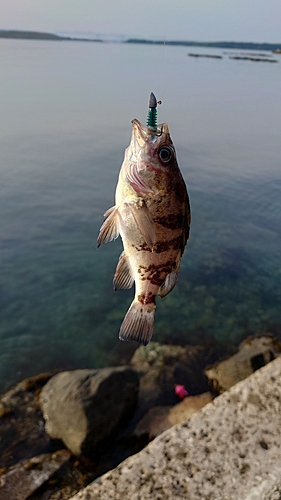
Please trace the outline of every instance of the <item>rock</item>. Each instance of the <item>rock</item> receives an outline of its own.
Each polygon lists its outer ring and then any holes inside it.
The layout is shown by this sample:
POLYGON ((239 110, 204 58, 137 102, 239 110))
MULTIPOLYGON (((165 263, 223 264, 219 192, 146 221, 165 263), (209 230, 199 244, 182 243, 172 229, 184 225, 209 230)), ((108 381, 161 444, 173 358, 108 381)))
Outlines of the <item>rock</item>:
POLYGON ((117 367, 97 370, 77 370, 60 373, 51 378, 42 390, 39 401, 46 423, 46 431, 52 439, 61 439, 69 450, 75 455, 86 454, 91 454, 96 446, 112 432, 119 424, 121 420, 133 410, 137 402, 138 388, 138 375, 131 367, 117 367))
POLYGON ((177 500, 189 498, 193 500, 271 500, 279 498, 281 481, 280 474, 281 452, 280 439, 281 417, 281 358, 277 358, 266 366, 257 371, 248 378, 232 387, 190 418, 187 422, 175 426, 159 436, 138 454, 130 457, 113 470, 107 473, 71 498, 73 500, 149 500, 153 498, 159 500, 177 500))
POLYGON ((51 376, 51 374, 41 374, 34 377, 24 380, 0 397, 0 469, 4 467, 9 467, 25 458, 31 458, 35 456, 47 453, 53 453, 63 447, 62 442, 50 442, 49 437, 45 434, 43 417, 38 407, 37 401, 38 393, 46 382, 51 376))
MULTIPOLYGON (((63 443, 59 440, 53 440, 45 433, 45 423, 38 405, 40 391, 53 374, 41 374, 21 382, 11 390, 1 396, 0 401, 0 449, 0 476, 10 470, 11 466, 19 463, 24 459, 32 460, 39 455, 49 453, 53 454, 64 447, 63 443)), ((65 500, 95 479, 116 466, 123 460, 133 453, 139 451, 143 446, 129 442, 120 442, 115 432, 107 442, 107 447, 103 444, 102 448, 97 455, 90 458, 82 456, 78 458, 74 456, 64 464, 62 468, 55 472, 50 481, 46 481, 29 499, 36 500, 65 500)), ((127 422, 124 422, 124 429, 127 429, 127 422)), ((122 427, 117 433, 122 433, 122 427)), ((0 492, 0 499, 3 499, 0 492)))
POLYGON ((271 361, 281 354, 281 344, 271 336, 264 336, 264 337, 248 339, 240 344, 238 353, 223 361, 205 370, 206 375, 216 391, 221 393, 247 377, 257 370, 271 361))
POLYGON ((13 466, 6 472, 0 476, 0 496, 1 500, 25 500, 33 493, 57 471, 71 456, 70 452, 66 450, 60 450, 54 453, 40 455, 28 460, 24 460, 13 466))
POLYGON ((5 405, 0 402, 0 418, 2 418, 3 417, 11 414, 11 409, 5 405))
POLYGON ((150 440, 154 438, 169 428, 176 424, 183 422, 191 417, 196 412, 208 403, 212 401, 213 396, 209 391, 200 395, 187 397, 181 402, 173 406, 156 406, 150 409, 144 417, 140 421, 136 427, 135 431, 137 435, 144 434, 148 434, 150 440))
POLYGON ((174 393, 174 388, 175 384, 183 384, 190 395, 195 395, 209 390, 207 379, 203 372, 207 364, 210 363, 210 354, 207 349, 201 346, 187 346, 163 345, 151 341, 147 347, 141 346, 135 352, 130 363, 133 368, 138 371, 140 378, 140 387, 139 396, 140 404, 146 409, 152 406, 159 405, 176 404, 178 400, 174 393))

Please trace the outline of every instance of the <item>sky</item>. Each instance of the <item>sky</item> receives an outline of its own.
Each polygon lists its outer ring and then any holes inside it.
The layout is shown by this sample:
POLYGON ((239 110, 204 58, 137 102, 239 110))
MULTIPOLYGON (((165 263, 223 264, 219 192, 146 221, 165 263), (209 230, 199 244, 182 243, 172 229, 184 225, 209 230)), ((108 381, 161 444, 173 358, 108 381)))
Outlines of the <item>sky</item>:
POLYGON ((280 27, 281 13, 281 0, 23 0, 0 0, 0 29, 10 29, 44 31, 56 33, 77 32, 88 32, 113 35, 118 34, 128 36, 163 39, 168 40, 175 39, 205 41, 228 41, 281 42, 281 31, 280 27))

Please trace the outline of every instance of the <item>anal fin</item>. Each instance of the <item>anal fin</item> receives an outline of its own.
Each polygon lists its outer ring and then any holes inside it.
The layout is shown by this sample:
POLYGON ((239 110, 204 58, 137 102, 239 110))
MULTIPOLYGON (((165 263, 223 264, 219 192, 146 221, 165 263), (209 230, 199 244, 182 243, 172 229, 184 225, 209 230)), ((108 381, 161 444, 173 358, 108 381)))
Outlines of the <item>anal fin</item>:
POLYGON ((119 234, 119 214, 117 208, 114 206, 107 210, 104 215, 105 219, 100 229, 100 232, 97 241, 97 246, 99 246, 106 243, 118 238, 119 234))
POLYGON ((157 294, 159 296, 162 298, 169 294, 174 287, 176 283, 178 278, 178 274, 179 270, 177 269, 176 269, 167 275, 165 280, 160 287, 157 294))
POLYGON ((129 264, 128 259, 126 256, 125 252, 122 252, 119 258, 113 281, 113 285, 115 290, 120 289, 127 289, 131 288, 134 282, 134 278, 133 278, 129 264))

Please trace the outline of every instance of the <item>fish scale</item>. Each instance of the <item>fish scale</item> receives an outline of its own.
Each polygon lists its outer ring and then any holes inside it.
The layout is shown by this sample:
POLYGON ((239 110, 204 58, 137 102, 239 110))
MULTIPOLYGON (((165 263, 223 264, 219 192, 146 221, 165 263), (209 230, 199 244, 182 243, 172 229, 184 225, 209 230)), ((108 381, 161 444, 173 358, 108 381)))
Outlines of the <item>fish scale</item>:
POLYGON ((177 163, 176 154, 170 135, 168 125, 164 123, 157 126, 155 113, 157 104, 155 96, 151 94, 149 104, 148 126, 144 126, 135 118, 132 123, 132 135, 130 144, 126 151, 119 175, 115 196, 115 205, 105 213, 105 219, 98 236, 98 246, 121 236, 124 249, 119 259, 113 281, 115 290, 130 288, 135 282, 135 297, 122 323, 119 334, 120 340, 134 340, 146 346, 152 337, 157 296, 164 297, 174 288, 178 277, 181 259, 189 236, 190 224, 190 206, 186 186, 177 163))

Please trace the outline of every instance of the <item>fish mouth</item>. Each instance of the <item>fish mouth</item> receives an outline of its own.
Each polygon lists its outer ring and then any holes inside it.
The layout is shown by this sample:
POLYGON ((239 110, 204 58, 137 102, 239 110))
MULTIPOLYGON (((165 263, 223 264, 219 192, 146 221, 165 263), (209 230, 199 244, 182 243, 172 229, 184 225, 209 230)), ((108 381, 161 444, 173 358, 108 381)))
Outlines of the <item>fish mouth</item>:
POLYGON ((160 143, 165 142, 170 138, 168 124, 161 124, 155 129, 152 127, 142 125, 140 121, 135 118, 132 122, 132 134, 130 146, 127 150, 127 158, 132 168, 136 169, 138 172, 146 170, 150 164, 154 162, 156 151, 160 143))
POLYGON ((157 166, 157 159, 158 157, 156 152, 159 146, 158 142, 166 141, 169 136, 168 124, 162 124, 155 128, 142 125, 140 121, 135 118, 132 122, 132 133, 131 142, 129 146, 126 150, 127 169, 126 174, 128 181, 136 192, 149 197, 155 194, 154 190, 151 185, 151 179, 149 183, 142 175, 144 171, 153 171, 157 166))
POLYGON ((132 131, 132 138, 134 141, 135 146, 138 146, 138 148, 143 148, 147 142, 155 142, 156 138, 161 136, 163 134, 169 134, 169 129, 166 123, 158 125, 156 129, 152 127, 142 125, 140 121, 134 118, 132 121, 133 130, 132 131))
POLYGON ((144 148, 145 144, 148 142, 149 138, 148 133, 148 129, 146 126, 142 125, 140 121, 136 119, 132 119, 132 139, 134 143, 135 148, 135 151, 144 148))

